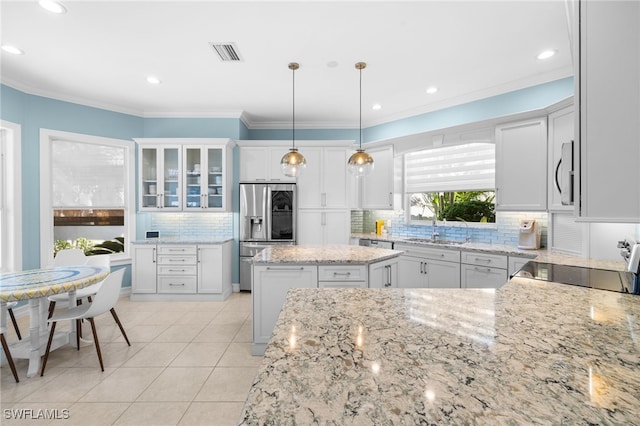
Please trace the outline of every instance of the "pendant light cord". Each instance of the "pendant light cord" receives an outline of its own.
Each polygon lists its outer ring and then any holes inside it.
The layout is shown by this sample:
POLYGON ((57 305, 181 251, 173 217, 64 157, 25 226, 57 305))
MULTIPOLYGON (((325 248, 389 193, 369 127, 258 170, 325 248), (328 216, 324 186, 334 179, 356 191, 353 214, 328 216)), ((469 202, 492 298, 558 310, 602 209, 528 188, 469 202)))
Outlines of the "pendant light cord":
POLYGON ((292 113, 292 149, 295 149, 295 68, 293 68, 292 71, 292 84, 293 88, 292 95, 292 106, 293 104, 292 113))
POLYGON ((360 68, 359 71, 359 89, 360 93, 359 98, 359 110, 360 114, 359 119, 359 145, 360 151, 362 148, 362 68, 360 68))

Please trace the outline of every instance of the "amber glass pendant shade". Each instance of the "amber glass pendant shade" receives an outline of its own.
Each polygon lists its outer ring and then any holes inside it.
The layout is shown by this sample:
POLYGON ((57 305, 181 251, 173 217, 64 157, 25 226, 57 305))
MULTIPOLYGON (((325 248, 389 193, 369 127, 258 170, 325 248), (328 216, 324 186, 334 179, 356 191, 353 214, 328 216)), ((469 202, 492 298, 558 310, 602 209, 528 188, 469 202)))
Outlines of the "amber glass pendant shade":
POLYGON ((294 177, 298 176, 301 171, 306 167, 306 160, 304 156, 295 148, 291 148, 288 153, 283 156, 281 160, 281 168, 284 175, 290 177, 294 177))
POLYGON ((358 177, 367 175, 371 173, 374 167, 374 162, 372 157, 362 149, 358 149, 348 160, 348 169, 350 173, 358 177))

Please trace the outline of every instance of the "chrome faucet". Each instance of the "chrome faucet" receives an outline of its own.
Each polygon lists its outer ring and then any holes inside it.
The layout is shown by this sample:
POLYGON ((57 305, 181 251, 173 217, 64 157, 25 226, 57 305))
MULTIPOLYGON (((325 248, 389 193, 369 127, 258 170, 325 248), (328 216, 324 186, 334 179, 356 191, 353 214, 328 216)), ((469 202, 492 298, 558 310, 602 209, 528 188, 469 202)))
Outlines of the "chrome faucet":
POLYGON ((465 227, 465 241, 468 242, 471 240, 470 233, 469 235, 469 230, 467 221, 463 220, 459 218, 457 219, 461 220, 464 223, 465 227))

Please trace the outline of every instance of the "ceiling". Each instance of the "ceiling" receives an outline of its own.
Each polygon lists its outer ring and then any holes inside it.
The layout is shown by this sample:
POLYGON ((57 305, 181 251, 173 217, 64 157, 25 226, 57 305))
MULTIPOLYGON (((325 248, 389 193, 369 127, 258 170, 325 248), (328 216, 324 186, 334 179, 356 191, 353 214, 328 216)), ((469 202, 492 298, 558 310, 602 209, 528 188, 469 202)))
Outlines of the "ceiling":
POLYGON ((41 9, 36 1, 0 1, 2 43, 20 47, 25 55, 1 54, 1 82, 25 92, 146 117, 242 117, 250 128, 285 128, 291 126, 292 100, 292 73, 287 64, 296 60, 301 66, 295 73, 296 128, 357 128, 359 121, 359 75, 354 63, 362 60, 368 64, 362 72, 363 125, 367 127, 573 75, 564 1, 327 1, 62 1, 68 12, 59 16, 41 9), (222 62, 208 43, 212 42, 234 43, 240 55, 240 62, 222 62), (535 57, 543 49, 556 49, 558 54, 542 62, 535 57), (147 75, 156 75, 163 83, 154 86, 146 82, 147 75), (429 96, 424 89, 436 85, 440 91, 429 96), (383 107, 377 111, 370 108, 375 102, 383 107))

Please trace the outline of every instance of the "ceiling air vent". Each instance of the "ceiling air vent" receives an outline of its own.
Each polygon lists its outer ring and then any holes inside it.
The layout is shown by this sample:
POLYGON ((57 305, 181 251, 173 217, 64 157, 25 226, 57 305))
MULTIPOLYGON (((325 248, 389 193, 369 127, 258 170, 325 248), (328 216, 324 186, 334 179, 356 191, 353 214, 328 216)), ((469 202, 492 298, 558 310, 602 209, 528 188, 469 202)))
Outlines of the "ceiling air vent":
POLYGON ((234 43, 220 43, 210 42, 209 44, 223 62, 238 62, 242 60, 234 43))

